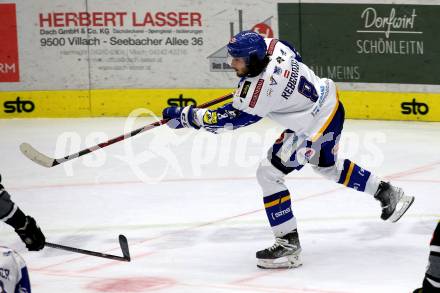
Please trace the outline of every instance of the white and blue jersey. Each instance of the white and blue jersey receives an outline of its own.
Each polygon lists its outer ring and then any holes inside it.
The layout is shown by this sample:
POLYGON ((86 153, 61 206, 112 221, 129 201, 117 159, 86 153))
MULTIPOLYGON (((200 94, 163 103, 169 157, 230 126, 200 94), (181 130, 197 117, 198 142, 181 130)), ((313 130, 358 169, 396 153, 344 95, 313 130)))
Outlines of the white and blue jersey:
POLYGON ((275 39, 266 37, 267 51, 270 61, 265 70, 257 76, 242 78, 235 91, 232 103, 226 105, 215 110, 198 109, 195 119, 197 124, 210 131, 215 132, 219 129, 229 125, 233 128, 242 127, 257 122, 263 117, 267 117, 277 122, 286 128, 291 130, 303 140, 316 140, 324 131, 331 121, 338 107, 338 102, 335 84, 332 80, 319 77, 301 61, 301 57, 291 45, 275 39))
POLYGON ((0 246, 0 293, 31 293, 31 288, 27 268, 23 258, 14 251, 6 247, 0 246))

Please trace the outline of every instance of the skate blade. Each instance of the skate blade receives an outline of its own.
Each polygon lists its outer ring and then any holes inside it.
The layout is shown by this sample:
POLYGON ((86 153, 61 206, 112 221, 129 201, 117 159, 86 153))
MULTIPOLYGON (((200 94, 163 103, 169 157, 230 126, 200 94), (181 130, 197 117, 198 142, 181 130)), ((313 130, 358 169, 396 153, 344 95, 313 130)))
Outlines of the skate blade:
POLYGON ((264 269, 285 269, 296 268, 302 265, 302 262, 301 257, 298 253, 297 255, 291 255, 275 259, 258 259, 257 266, 258 267, 264 269))
POLYGON ((399 200, 399 201, 396 206, 396 208, 393 214, 390 216, 389 221, 393 222, 397 222, 405 213, 413 203, 415 198, 412 196, 407 196, 403 195, 399 200))

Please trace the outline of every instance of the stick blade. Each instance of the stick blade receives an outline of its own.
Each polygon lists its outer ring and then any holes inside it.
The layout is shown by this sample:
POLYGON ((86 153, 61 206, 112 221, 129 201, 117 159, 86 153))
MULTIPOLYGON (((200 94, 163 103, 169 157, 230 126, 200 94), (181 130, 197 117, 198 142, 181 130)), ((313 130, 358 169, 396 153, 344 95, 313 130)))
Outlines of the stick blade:
POLYGON ((29 159, 38 164, 47 168, 54 166, 55 161, 56 160, 45 155, 38 151, 28 143, 22 143, 19 148, 22 153, 29 159))
POLYGON ((119 241, 120 245, 123 255, 124 259, 126 259, 129 263, 131 260, 130 255, 127 238, 123 235, 119 235, 119 241))

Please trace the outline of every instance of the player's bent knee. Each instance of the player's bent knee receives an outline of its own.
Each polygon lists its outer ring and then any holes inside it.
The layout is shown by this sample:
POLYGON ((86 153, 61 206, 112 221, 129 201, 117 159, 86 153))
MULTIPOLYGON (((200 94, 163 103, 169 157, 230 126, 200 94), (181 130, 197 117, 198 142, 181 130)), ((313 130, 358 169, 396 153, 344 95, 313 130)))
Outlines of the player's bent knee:
POLYGON ((284 176, 285 176, 282 172, 277 169, 267 160, 263 160, 260 164, 257 170, 256 175, 258 183, 261 185, 269 184, 274 183, 278 183, 283 180, 284 176))
POLYGON ((341 171, 340 170, 337 166, 337 164, 332 165, 334 166, 326 167, 322 167, 314 165, 312 165, 312 169, 317 173, 322 176, 328 179, 335 181, 337 181, 340 176, 341 171))

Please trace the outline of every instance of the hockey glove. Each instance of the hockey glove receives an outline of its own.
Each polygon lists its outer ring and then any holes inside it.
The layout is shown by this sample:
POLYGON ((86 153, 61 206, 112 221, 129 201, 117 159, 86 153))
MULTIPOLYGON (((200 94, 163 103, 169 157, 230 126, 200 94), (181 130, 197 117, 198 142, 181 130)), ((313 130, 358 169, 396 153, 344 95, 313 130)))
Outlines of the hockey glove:
POLYGON ((11 218, 6 221, 6 223, 14 227, 15 231, 26 245, 27 249, 31 251, 36 251, 40 250, 44 247, 45 243, 45 237, 33 218, 30 216, 25 216, 23 212, 18 208, 11 218))
POLYGON ((168 107, 164 109, 162 114, 164 119, 169 119, 167 124, 170 128, 177 129, 183 128, 183 127, 200 129, 200 127, 195 123, 194 118, 195 110, 192 106, 188 106, 183 108, 179 107, 172 106, 174 107, 168 107))
POLYGON ((30 216, 26 216, 26 222, 24 226, 15 230, 25 244, 29 251, 37 251, 43 249, 45 244, 45 237, 34 219, 30 216))

